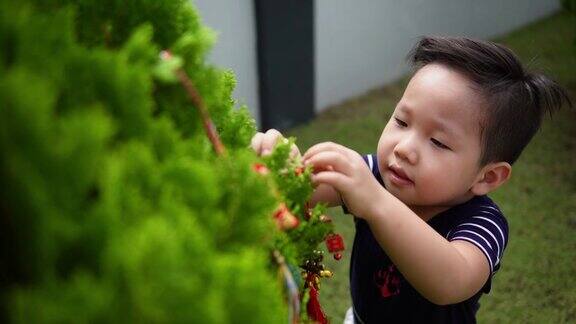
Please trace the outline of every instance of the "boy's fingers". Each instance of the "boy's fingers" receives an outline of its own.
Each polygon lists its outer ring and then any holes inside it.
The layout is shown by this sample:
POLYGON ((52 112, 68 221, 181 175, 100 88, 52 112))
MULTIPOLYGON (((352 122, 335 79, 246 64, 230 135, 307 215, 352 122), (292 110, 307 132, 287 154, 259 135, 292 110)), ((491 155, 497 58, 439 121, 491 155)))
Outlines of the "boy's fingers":
POLYGON ((270 154, 272 150, 275 146, 279 140, 283 139, 283 138, 282 134, 278 131, 274 129, 269 129, 264 135, 262 145, 262 155, 266 155, 270 154))
POLYGON ((305 160, 318 153, 322 151, 337 151, 336 147, 338 144, 330 142, 325 142, 317 144, 316 144, 309 148, 304 154, 303 159, 305 160))
POLYGON ((334 151, 321 151, 308 158, 304 163, 313 165, 315 172, 321 172, 325 170, 333 170, 341 173, 346 175, 350 175, 351 171, 351 166, 348 159, 345 155, 340 152, 334 151))
POLYGON ((317 186, 321 184, 325 184, 330 186, 339 191, 343 188, 345 188, 346 178, 345 176, 338 172, 332 171, 323 171, 312 175, 311 178, 313 185, 317 186))
POLYGON ((317 144, 308 149, 305 153, 303 157, 304 162, 305 161, 320 152, 329 151, 338 152, 350 158, 357 153, 351 150, 346 147, 336 143, 330 142, 326 142, 317 144))
MULTIPOLYGON (((251 140, 250 147, 259 155, 266 155, 270 154, 275 146, 282 140, 287 141, 280 132, 275 129, 271 129, 264 133, 258 132, 253 136, 251 140)), ((301 154, 297 146, 293 144, 290 150, 290 157, 295 158, 302 155, 301 154)))
POLYGON ((291 158, 295 158, 302 155, 301 154, 299 148, 294 144, 292 144, 291 149, 290 156, 291 158))
POLYGON ((262 145, 264 134, 259 132, 257 134, 252 137, 250 147, 255 151, 257 155, 261 155, 262 145))

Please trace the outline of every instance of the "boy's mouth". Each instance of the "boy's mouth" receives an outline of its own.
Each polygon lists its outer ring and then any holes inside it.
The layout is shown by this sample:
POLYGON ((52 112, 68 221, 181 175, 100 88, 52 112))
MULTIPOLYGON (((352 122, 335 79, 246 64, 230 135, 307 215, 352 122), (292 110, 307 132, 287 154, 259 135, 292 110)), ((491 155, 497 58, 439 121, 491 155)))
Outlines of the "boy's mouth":
POLYGON ((390 165, 388 169, 389 170, 388 174, 389 174, 390 181, 395 184, 398 185, 402 186, 413 185, 414 181, 410 179, 410 177, 399 167, 394 165, 390 165))

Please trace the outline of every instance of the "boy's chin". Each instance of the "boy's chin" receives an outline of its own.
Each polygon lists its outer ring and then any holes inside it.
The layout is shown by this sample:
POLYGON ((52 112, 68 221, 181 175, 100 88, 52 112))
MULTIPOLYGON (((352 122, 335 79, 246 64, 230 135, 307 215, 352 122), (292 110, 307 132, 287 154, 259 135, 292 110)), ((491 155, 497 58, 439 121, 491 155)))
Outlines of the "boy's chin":
POLYGON ((414 192, 414 188, 396 188, 392 186, 391 187, 387 186, 387 190, 395 197, 403 203, 409 207, 416 207, 416 206, 424 208, 433 208, 441 206, 443 204, 437 204, 432 201, 428 199, 423 199, 414 192))
POLYGON ((395 197, 402 202, 407 205, 412 205, 418 203, 418 199, 414 199, 417 197, 413 197, 412 193, 406 192, 409 190, 402 190, 402 188, 397 188, 394 186, 384 181, 386 188, 388 191, 390 193, 395 197))

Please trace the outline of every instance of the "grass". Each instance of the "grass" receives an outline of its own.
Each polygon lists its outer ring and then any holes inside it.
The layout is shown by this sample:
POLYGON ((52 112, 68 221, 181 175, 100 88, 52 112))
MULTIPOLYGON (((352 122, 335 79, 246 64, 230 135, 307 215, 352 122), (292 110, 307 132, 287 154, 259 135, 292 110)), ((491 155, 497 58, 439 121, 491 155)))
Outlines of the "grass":
MULTIPOLYGON (((576 322, 576 110, 564 109, 551 119, 547 118, 542 128, 514 166, 513 176, 510 182, 490 196, 503 208, 510 225, 510 239, 500 271, 495 275, 492 292, 483 296, 478 318, 481 323, 553 323, 576 322)), ((374 152, 380 134, 407 82, 407 77, 391 85, 373 91, 328 109, 308 124, 289 130, 286 134, 297 137, 302 152, 315 143, 329 140, 340 143, 363 153, 374 152)), ((576 101, 576 32, 575 23, 569 15, 561 13, 523 28, 496 40, 512 48, 530 69, 543 72, 552 77, 569 90, 572 101, 576 101)), ((330 211, 338 232, 344 236, 347 244, 343 259, 338 262, 331 260, 326 262, 329 269, 333 269, 336 275, 332 279, 324 280, 321 289, 321 301, 326 312, 334 323, 340 322, 351 303, 349 295, 348 271, 350 254, 354 231, 351 217, 334 208, 330 211)))

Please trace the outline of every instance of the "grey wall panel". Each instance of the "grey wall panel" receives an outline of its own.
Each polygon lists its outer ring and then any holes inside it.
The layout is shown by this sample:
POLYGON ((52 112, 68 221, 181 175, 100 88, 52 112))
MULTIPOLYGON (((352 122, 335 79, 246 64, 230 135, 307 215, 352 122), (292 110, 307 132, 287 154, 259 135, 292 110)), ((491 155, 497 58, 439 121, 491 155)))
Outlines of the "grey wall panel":
POLYGON ((192 2, 198 10, 204 24, 216 31, 218 35, 218 39, 209 56, 209 61, 222 68, 233 70, 236 76, 237 84, 233 96, 239 104, 245 103, 253 116, 259 123, 258 78, 256 45, 256 32, 253 0, 193 0, 192 2))
POLYGON ((315 59, 316 89, 315 108, 317 112, 352 96, 359 95, 373 88, 381 86, 398 78, 409 71, 404 57, 420 36, 427 34, 459 35, 482 38, 488 38, 504 34, 518 27, 548 15, 559 9, 560 5, 558 0, 483 0, 405 0, 401 1, 383 0, 316 0, 315 42, 315 59))

